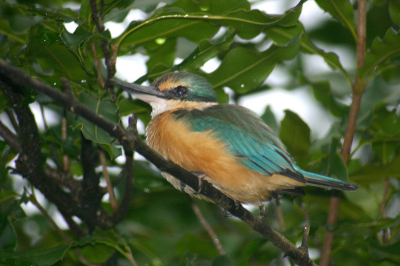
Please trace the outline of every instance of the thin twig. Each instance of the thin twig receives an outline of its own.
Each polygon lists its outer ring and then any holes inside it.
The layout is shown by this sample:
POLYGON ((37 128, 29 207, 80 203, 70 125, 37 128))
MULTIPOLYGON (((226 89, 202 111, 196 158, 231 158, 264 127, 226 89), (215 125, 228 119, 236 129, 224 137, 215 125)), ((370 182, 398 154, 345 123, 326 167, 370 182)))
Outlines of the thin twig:
MULTIPOLYGON (((68 136, 67 133, 67 120, 65 116, 65 111, 64 109, 64 114, 62 120, 62 140, 65 141, 66 141, 68 136)), ((65 173, 69 172, 69 156, 66 154, 64 154, 63 157, 63 164, 62 162, 63 172, 65 173)))
POLYGON ((17 136, 13 133, 12 134, 11 130, 7 127, 0 121, 0 135, 10 146, 14 151, 19 152, 21 151, 21 145, 19 141, 17 136))
POLYGON ((138 266, 138 265, 134 258, 132 254, 131 248, 127 245, 126 244, 125 249, 127 256, 128 260, 130 261, 132 265, 137 266, 138 266))
POLYGON ((19 128, 19 127, 14 114, 10 109, 7 109, 5 110, 7 115, 9 119, 12 124, 15 131, 16 132, 18 132, 19 128))
POLYGON ((103 175, 106 181, 107 187, 107 193, 108 191, 111 206, 114 213, 118 210, 118 205, 115 196, 110 177, 108 172, 106 159, 105 156, 104 151, 100 150, 99 151, 99 157, 103 170, 103 175))
POLYGON ((96 51, 96 47, 94 42, 92 40, 91 45, 92 51, 94 56, 94 60, 96 67, 98 78, 100 84, 103 89, 105 87, 105 83, 103 78, 102 75, 100 65, 99 59, 96 51))
POLYGON ((276 202, 277 214, 279 222, 282 232, 286 231, 285 223, 283 214, 282 209, 280 203, 280 201, 277 197, 276 202))
MULTIPOLYGON (((133 157, 134 155, 134 151, 131 146, 129 149, 126 147, 124 148, 126 159, 125 165, 121 172, 119 176, 125 175, 125 190, 120 203, 118 210, 114 214, 112 218, 113 225, 119 223, 125 216, 129 209, 129 205, 131 200, 134 182, 135 178, 134 171, 135 165, 133 157)), ((126 130, 134 134, 138 134, 136 126, 137 120, 135 116, 129 118, 129 126, 126 130)))
POLYGON ((208 222, 203 215, 201 211, 197 205, 193 200, 191 204, 193 210, 197 217, 200 222, 206 230, 210 237, 211 237, 212 241, 216 248, 217 248, 218 252, 221 256, 226 254, 225 250, 224 250, 218 237, 208 222))
MULTIPOLYGON (((357 72, 356 73, 355 82, 352 89, 353 93, 353 97, 345 132, 343 146, 341 152, 341 156, 346 164, 348 163, 352 143, 353 141, 362 97, 365 87, 361 81, 360 83, 360 78, 357 72)), ((357 49, 357 67, 362 67, 364 64, 364 57, 366 50, 366 24, 367 2, 366 0, 358 0, 358 13, 357 34, 358 38, 357 49)), ((340 201, 340 193, 335 191, 332 195, 330 202, 330 207, 327 222, 327 227, 329 230, 335 223, 336 225, 340 201)), ((334 237, 334 232, 328 230, 325 235, 324 244, 321 256, 320 266, 328 266, 334 237)))
MULTIPOLYGON (((388 191, 389 185, 389 179, 385 179, 384 184, 384 189, 382 202, 380 207, 381 215, 381 216, 383 219, 387 217, 386 214, 386 204, 388 191)), ((388 246, 390 237, 390 232, 389 228, 387 228, 383 230, 383 244, 388 246)))
POLYGON ((302 242, 301 248, 308 254, 308 241, 310 230, 310 224, 311 224, 309 215, 306 209, 304 208, 303 207, 305 221, 306 221, 304 229, 303 237, 302 242))

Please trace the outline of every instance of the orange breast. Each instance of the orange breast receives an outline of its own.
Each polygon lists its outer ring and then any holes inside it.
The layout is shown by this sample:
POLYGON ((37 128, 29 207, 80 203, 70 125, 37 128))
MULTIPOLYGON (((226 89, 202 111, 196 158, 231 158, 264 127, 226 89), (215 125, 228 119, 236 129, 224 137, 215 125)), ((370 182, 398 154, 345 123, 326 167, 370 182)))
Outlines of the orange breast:
POLYGON ((199 171, 207 175, 205 179, 211 183, 218 189, 232 198, 240 202, 257 204, 270 198, 271 191, 285 189, 290 189, 296 186, 303 186, 304 184, 291 178, 280 175, 267 176, 251 170, 240 164, 237 158, 229 153, 225 143, 214 137, 213 131, 197 132, 192 131, 189 125, 182 120, 175 120, 171 115, 172 111, 167 111, 155 117, 149 124, 146 130, 147 141, 149 146, 159 153, 165 158, 170 160, 190 171, 199 171))

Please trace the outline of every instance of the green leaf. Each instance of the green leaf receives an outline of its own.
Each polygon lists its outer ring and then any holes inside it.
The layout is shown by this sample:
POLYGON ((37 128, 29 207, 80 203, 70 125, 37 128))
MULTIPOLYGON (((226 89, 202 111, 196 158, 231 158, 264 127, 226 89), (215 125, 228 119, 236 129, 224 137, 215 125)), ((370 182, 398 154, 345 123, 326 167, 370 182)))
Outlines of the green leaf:
POLYGON ((327 12, 334 18, 341 22, 344 26, 350 30, 353 36, 355 41, 357 42, 357 36, 355 28, 354 16, 353 7, 349 0, 316 0, 316 2, 323 10, 327 12))
POLYGON ((12 199, 16 195, 11 191, 2 191, 0 195, 0 250, 14 250, 17 246, 17 236, 15 227, 14 222, 22 219, 26 217, 25 213, 20 206, 20 202, 12 199))
POLYGON ((135 161, 135 188, 145 191, 147 193, 164 190, 166 189, 170 190, 170 184, 163 178, 159 172, 151 168, 148 162, 142 161, 135 161))
POLYGON ((8 37, 8 38, 18 42, 22 44, 25 44, 25 38, 26 34, 24 33, 18 33, 14 31, 10 28, 9 22, 7 20, 1 19, 0 22, 0 34, 2 34, 8 37))
POLYGON ((397 26, 400 26, 400 2, 398 1, 390 1, 389 4, 389 11, 391 19, 397 26))
POLYGON ((123 34, 116 39, 119 49, 127 49, 127 51, 131 51, 133 46, 141 45, 147 42, 152 41, 175 37, 184 37, 198 44, 201 40, 210 38, 216 34, 219 28, 218 26, 212 25, 205 21, 189 19, 182 17, 177 17, 173 15, 168 16, 164 16, 157 18, 150 19, 142 23, 136 22, 132 22, 123 34))
POLYGON ((149 114, 151 109, 150 109, 148 104, 136 99, 135 100, 127 98, 122 98, 118 103, 121 116, 125 116, 135 113, 133 114, 144 113, 149 114))
POLYGON ((358 72, 362 81, 367 85, 370 79, 377 75, 381 72, 382 68, 385 64, 390 63, 390 60, 394 59, 400 55, 400 32, 396 32, 393 28, 389 28, 384 37, 382 41, 377 37, 373 42, 369 50, 365 56, 364 66, 358 69, 358 72))
POLYGON ((176 38, 170 38, 168 39, 161 39, 159 43, 155 42, 150 42, 151 45, 146 45, 146 48, 150 57, 146 64, 148 72, 149 72, 153 69, 155 65, 160 64, 167 66, 172 67, 173 64, 175 59, 175 52, 176 48, 177 40, 176 38))
POLYGON ((311 145, 310 138, 310 129, 306 123, 295 113, 289 110, 285 110, 285 116, 281 123, 281 128, 279 134, 280 138, 286 146, 289 153, 295 158, 305 158, 308 154, 309 149, 311 145))
POLYGON ((59 77, 63 76, 70 80, 73 80, 81 82, 81 80, 86 80, 88 77, 77 58, 65 45, 61 44, 59 36, 53 32, 43 28, 32 27, 28 33, 28 37, 26 57, 31 64, 36 73, 46 76, 58 76, 54 82, 59 82, 59 77))
POLYGON ((301 76, 300 79, 300 84, 307 84, 311 85, 313 90, 314 96, 323 106, 329 110, 331 114, 337 117, 342 117, 349 112, 349 107, 343 104, 338 101, 337 100, 332 93, 330 83, 327 81, 316 82, 312 82, 305 77, 306 76, 301 76))
POLYGON ((107 41, 111 39, 110 33, 108 30, 103 32, 104 33, 98 34, 99 33, 94 34, 85 30, 82 26, 79 26, 73 34, 69 33, 65 28, 61 33, 61 39, 66 46, 72 51, 79 60, 82 66, 88 73, 93 74, 91 67, 92 63, 91 61, 85 60, 88 57, 85 53, 84 49, 89 42, 93 42, 102 40, 107 41))
POLYGON ((381 202, 377 199, 375 194, 369 189, 367 188, 361 187, 355 191, 349 192, 345 192, 346 198, 353 204, 362 208, 367 215, 372 219, 377 219, 380 215, 380 206, 381 202))
POLYGON ((400 118, 397 114, 395 109, 388 111, 386 105, 379 105, 381 106, 377 106, 374 110, 374 119, 371 126, 376 130, 376 131, 381 132, 389 136, 400 136, 400 118))
POLYGON ((279 131, 279 126, 276 119, 274 114, 271 109, 270 105, 266 106, 265 110, 261 117, 266 124, 277 134, 279 131))
POLYGON ((275 27, 267 28, 263 31, 276 43, 281 44, 285 43, 297 35, 302 33, 301 47, 301 51, 308 54, 313 54, 318 55, 323 58, 326 63, 333 69, 339 70, 349 83, 349 84, 353 84, 348 74, 341 64, 338 56, 334 53, 330 52, 326 52, 314 45, 310 38, 306 33, 303 25, 299 22, 296 26, 287 28, 283 27, 275 27))
POLYGON ((32 7, 28 10, 35 12, 39 15, 45 16, 47 20, 52 19, 56 21, 66 23, 74 21, 78 19, 79 17, 76 11, 74 11, 68 8, 66 9, 60 9, 58 10, 49 8, 42 6, 36 5, 32 7))
POLYGON ((0 193, 0 204, 4 201, 9 200, 7 199, 12 199, 16 197, 21 196, 19 194, 13 191, 7 190, 1 190, 0 193))
POLYGON ((398 251, 400 250, 400 242, 395 243, 390 245, 384 245, 384 246, 376 240, 371 238, 368 242, 368 247, 370 258, 372 258, 375 260, 380 261, 386 259, 390 259, 398 263, 400 263, 400 256, 398 251))
MULTIPOLYGON (((78 116, 75 120, 72 125, 74 129, 79 129, 83 134, 85 138, 95 142, 101 145, 109 154, 112 159, 114 159, 122 154, 121 149, 115 146, 115 139, 111 138, 109 134, 98 126, 91 123, 82 117, 78 116)), ((80 95, 80 102, 100 115, 116 124, 120 123, 119 122, 119 118, 116 107, 108 100, 101 100, 83 92, 80 95)))
POLYGON ((176 252, 179 256, 183 256, 188 252, 194 253, 199 255, 204 258, 214 258, 219 255, 214 245, 211 244, 211 241, 206 241, 202 238, 198 236, 187 234, 178 242, 175 248, 176 248, 176 252))
POLYGON ((392 161, 386 164, 378 163, 373 163, 367 164, 362 167, 357 171, 351 174, 351 180, 359 184, 367 184, 380 182, 384 179, 389 178, 400 178, 400 173, 399 169, 400 161, 400 157, 398 154, 392 161))
POLYGON ((264 52, 258 53, 241 47, 231 50, 225 57, 218 69, 210 74, 206 75, 208 81, 212 84, 214 89, 225 87, 229 87, 239 93, 244 93, 249 91, 262 84, 272 71, 277 63, 284 60, 292 60, 298 51, 300 43, 300 36, 298 36, 283 46, 273 45, 264 52))
POLYGON ((96 262, 104 262, 108 258, 116 251, 126 258, 129 256, 126 251, 128 247, 126 241, 118 235, 112 230, 105 231, 99 230, 96 233, 81 239, 77 243, 83 251, 85 255, 92 259, 96 262), (106 253, 99 256, 92 252, 97 251, 95 250, 104 252, 106 253), (82 248, 89 245, 97 247, 94 250, 90 248, 82 248))
POLYGON ((62 260, 66 252, 70 249, 71 245, 66 244, 62 244, 54 247, 48 248, 30 250, 25 252, 10 252, 10 253, 0 250, 0 263, 6 263, 3 265, 17 265, 21 263, 25 263, 29 262, 32 265, 50 266, 54 264, 58 261, 62 260))
POLYGON ((184 70, 190 72, 194 72, 203 65, 209 60, 217 55, 224 50, 228 50, 234 39, 235 33, 233 28, 229 28, 225 35, 220 38, 213 40, 205 40, 201 41, 197 48, 187 57, 179 64, 169 68, 164 69, 160 68, 152 69, 146 78, 153 79, 166 73, 173 71, 180 71, 184 70))
POLYGON ((226 27, 233 26, 241 38, 250 39, 260 34, 265 27, 269 27, 277 25, 286 26, 292 26, 296 24, 301 11, 301 4, 279 16, 274 16, 268 15, 257 10, 249 10, 248 2, 240 0, 233 2, 209 2, 209 7, 203 8, 201 4, 194 4, 194 2, 183 0, 172 5, 168 5, 156 11, 151 18, 142 23, 137 22, 133 22, 123 34, 116 40, 119 47, 136 45, 159 38, 179 37, 184 37, 197 43, 206 38, 210 38, 216 33, 219 28, 218 24, 226 27))
POLYGON ((324 157, 319 165, 319 172, 327 176, 332 176, 344 181, 348 181, 348 173, 346 165, 341 157, 338 152, 342 147, 340 140, 337 138, 332 138, 329 144, 325 145, 321 147, 322 151, 328 156, 324 157))

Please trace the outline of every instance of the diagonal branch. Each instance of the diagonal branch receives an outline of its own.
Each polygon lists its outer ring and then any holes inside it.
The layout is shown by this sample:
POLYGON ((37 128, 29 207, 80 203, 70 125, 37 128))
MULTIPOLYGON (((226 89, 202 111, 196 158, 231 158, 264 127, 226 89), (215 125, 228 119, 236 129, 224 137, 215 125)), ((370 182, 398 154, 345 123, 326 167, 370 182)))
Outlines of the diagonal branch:
MULTIPOLYGON (((167 172, 186 184, 196 191, 198 191, 198 180, 196 176, 170 161, 165 160, 162 156, 158 154, 144 143, 136 132, 123 129, 120 125, 114 124, 82 104, 69 93, 63 93, 36 78, 32 78, 26 73, 0 60, 0 72, 9 78, 14 83, 21 86, 27 86, 52 98, 68 110, 76 114, 81 116, 92 123, 100 127, 109 133, 111 137, 116 137, 127 151, 134 149, 155 165, 162 171, 167 172)), ((207 197, 211 200, 248 224, 249 226, 272 242, 276 246, 280 249, 299 265, 316 265, 304 250, 299 249, 287 239, 272 228, 267 223, 238 204, 215 188, 209 183, 204 180, 201 194, 207 197)))

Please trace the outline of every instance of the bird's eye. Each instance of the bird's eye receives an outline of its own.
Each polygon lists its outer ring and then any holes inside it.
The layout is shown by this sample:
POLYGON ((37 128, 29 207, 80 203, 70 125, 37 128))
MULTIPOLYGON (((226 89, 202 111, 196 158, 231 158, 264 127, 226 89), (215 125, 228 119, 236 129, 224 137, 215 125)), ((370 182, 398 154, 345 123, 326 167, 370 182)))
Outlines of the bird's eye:
POLYGON ((177 86, 179 87, 175 87, 177 88, 175 89, 178 95, 181 96, 185 96, 183 95, 187 94, 188 90, 187 87, 183 86, 177 86))

